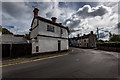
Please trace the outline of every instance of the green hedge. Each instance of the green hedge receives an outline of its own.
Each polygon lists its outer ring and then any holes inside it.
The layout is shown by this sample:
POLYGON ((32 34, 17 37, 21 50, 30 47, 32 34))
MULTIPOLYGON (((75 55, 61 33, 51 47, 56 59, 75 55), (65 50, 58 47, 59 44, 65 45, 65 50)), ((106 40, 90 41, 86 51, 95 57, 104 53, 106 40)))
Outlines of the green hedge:
POLYGON ((97 43, 97 47, 101 46, 110 47, 115 47, 120 48, 120 42, 113 42, 109 43, 97 43))

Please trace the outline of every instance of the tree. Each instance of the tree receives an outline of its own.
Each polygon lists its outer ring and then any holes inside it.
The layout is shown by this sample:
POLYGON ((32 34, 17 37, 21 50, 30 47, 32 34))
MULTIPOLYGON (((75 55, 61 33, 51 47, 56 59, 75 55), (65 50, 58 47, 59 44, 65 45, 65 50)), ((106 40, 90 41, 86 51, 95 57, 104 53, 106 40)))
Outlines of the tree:
POLYGON ((108 41, 113 42, 120 42, 120 35, 117 35, 113 34, 110 38, 110 40, 108 41))
POLYGON ((28 40, 30 40, 30 34, 25 34, 25 38, 28 40))
POLYGON ((14 34, 11 32, 7 29, 6 28, 2 28, 2 34, 14 34))

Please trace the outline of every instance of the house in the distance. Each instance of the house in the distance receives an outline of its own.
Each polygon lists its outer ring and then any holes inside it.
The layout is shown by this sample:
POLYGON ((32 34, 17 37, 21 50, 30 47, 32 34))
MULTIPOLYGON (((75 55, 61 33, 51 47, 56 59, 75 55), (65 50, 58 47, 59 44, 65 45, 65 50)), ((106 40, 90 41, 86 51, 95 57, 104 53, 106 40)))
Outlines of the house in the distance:
POLYGON ((92 30, 91 33, 87 35, 84 34, 83 36, 79 36, 77 40, 79 48, 80 47, 87 48, 91 48, 96 47, 96 41, 97 39, 95 33, 94 35, 92 30))
POLYGON ((39 53, 51 52, 58 51, 68 50, 69 49, 68 42, 68 27, 65 27, 59 23, 56 23, 56 19, 58 19, 54 17, 50 18, 52 19, 52 21, 41 17, 39 16, 38 15, 38 11, 39 11, 36 7, 33 12, 34 12, 34 17, 32 22, 30 32, 31 30, 30 35, 30 36, 32 43, 32 54, 39 53))
POLYGON ((69 38, 69 46, 72 47, 78 47, 78 42, 77 41, 78 37, 72 37, 74 38, 69 38))

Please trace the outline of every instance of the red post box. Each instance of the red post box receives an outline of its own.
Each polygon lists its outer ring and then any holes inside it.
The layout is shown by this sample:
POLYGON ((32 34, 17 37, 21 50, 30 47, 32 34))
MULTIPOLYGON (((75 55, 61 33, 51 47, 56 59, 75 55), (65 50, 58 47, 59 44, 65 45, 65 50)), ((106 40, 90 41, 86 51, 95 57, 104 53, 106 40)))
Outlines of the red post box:
POLYGON ((36 46, 36 52, 39 52, 39 46, 36 46))

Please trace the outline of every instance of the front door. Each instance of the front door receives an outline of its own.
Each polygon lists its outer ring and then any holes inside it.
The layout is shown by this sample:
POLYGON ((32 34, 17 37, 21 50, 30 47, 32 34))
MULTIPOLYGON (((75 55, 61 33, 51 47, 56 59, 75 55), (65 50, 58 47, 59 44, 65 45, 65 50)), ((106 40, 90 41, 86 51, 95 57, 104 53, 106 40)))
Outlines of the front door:
POLYGON ((61 42, 62 41, 58 40, 58 52, 61 52, 61 42))

